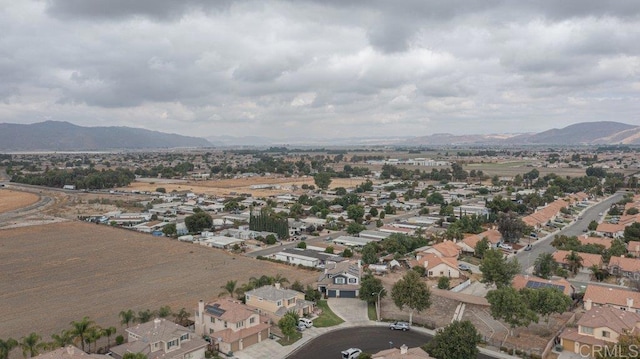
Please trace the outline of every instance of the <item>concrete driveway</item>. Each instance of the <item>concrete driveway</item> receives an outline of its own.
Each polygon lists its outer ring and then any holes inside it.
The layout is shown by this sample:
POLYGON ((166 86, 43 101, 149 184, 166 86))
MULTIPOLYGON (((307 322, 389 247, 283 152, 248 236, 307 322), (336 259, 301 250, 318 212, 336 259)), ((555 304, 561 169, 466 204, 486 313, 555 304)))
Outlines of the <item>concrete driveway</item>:
POLYGON ((367 304, 366 302, 356 298, 328 298, 327 302, 331 310, 347 322, 355 323, 364 322, 369 322, 367 310, 367 304))

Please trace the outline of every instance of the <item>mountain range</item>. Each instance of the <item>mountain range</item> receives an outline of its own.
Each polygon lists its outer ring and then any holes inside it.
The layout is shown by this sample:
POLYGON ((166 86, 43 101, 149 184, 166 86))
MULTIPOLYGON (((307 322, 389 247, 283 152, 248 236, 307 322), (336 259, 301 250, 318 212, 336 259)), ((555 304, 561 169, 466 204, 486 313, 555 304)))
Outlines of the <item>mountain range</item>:
POLYGON ((473 145, 511 146, 516 145, 640 145, 640 127, 622 123, 609 121, 577 123, 560 129, 552 129, 537 133, 473 135, 434 134, 427 136, 418 136, 327 138, 302 138, 282 140, 256 136, 235 137, 231 136, 219 136, 204 138, 185 136, 129 127, 83 127, 66 122, 54 121, 26 124, 0 123, 0 151, 68 151, 140 149, 221 147, 253 146, 257 147, 274 146, 369 146, 373 145, 420 146, 473 145))

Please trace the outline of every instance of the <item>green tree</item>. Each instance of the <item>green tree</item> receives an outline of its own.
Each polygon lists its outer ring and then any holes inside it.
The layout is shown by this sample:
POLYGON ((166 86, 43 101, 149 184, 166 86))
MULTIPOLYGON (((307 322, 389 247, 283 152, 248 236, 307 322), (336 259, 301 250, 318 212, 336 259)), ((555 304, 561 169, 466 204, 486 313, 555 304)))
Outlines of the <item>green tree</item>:
POLYGON ((439 278, 438 281, 437 285, 438 289, 447 290, 449 290, 450 286, 450 280, 448 277, 444 276, 443 276, 439 278))
POLYGON ((354 204, 347 206, 347 215, 349 219, 353 219, 354 221, 359 222, 361 221, 365 213, 364 207, 360 206, 362 205, 357 205, 354 204))
POLYGON ((69 330, 63 330, 58 334, 52 334, 51 336, 52 340, 53 340, 51 344, 52 348, 61 348, 73 344, 73 336, 69 330))
POLYGON ((78 321, 73 321, 70 323, 72 327, 71 333, 74 338, 78 339, 81 345, 81 350, 86 351, 84 346, 87 334, 91 329, 95 327, 95 323, 86 316, 82 320, 78 321))
POLYGON ((122 325, 126 325, 127 329, 131 323, 134 323, 136 318, 135 313, 133 310, 130 309, 125 311, 124 310, 119 313, 121 326, 122 325))
POLYGON ((417 272, 413 271, 408 271, 403 277, 395 283, 392 289, 391 296, 396 306, 401 310, 405 307, 410 309, 409 323, 412 323, 413 314, 414 310, 419 312, 430 307, 431 303, 430 296, 431 294, 429 289, 425 282, 421 280, 417 272))
POLYGON ((212 227, 213 223, 212 217, 207 213, 202 211, 186 217, 185 218, 185 224, 187 228, 190 233, 197 233, 202 231, 206 229, 210 229, 212 227))
POLYGON ((484 257, 481 262, 479 268, 483 275, 481 282, 488 285, 495 284, 497 288, 499 288, 510 285, 515 275, 521 271, 521 269, 517 259, 508 262, 501 250, 495 249, 486 250, 484 257))
POLYGON ((302 241, 298 243, 296 247, 302 249, 306 249, 307 247, 307 246, 306 242, 302 241))
POLYGON ((364 245, 361 252, 362 258, 363 263, 368 264, 373 264, 378 263, 378 246, 375 242, 371 242, 364 245))
POLYGON ((488 241, 487 237, 483 237, 480 241, 477 242, 475 248, 474 253, 477 257, 482 259, 484 256, 487 250, 489 250, 490 246, 489 239, 488 241))
POLYGON ((497 222, 498 226, 498 230, 502 235, 505 241, 510 242, 517 242, 525 233, 529 232, 529 228, 515 212, 509 212, 505 213, 499 213, 497 222))
POLYGON ((348 234, 352 235, 357 234, 361 232, 367 228, 363 225, 356 222, 351 222, 353 223, 349 223, 346 230, 348 234))
POLYGON ((473 324, 469 320, 463 321, 455 321, 444 328, 438 330, 432 340, 422 348, 432 357, 442 359, 462 359, 477 358, 479 351, 477 345, 481 342, 482 338, 473 324))
POLYGON ((94 350, 92 351, 96 352, 97 350, 97 341, 101 338, 102 332, 101 328, 100 328, 96 326, 91 326, 85 335, 85 341, 89 346, 89 351, 91 351, 91 344, 94 344, 94 350))
POLYGON ((341 256, 345 258, 349 258, 353 257, 353 251, 351 249, 347 248, 344 248, 346 249, 342 252, 341 256))
POLYGON ((369 214, 374 217, 378 216, 379 213, 377 209, 376 208, 372 208, 369 210, 369 214))
POLYGON ((157 189, 156 187, 156 192, 161 193, 166 193, 166 188, 162 187, 158 187, 157 189))
POLYGON ((117 330, 115 327, 111 326, 112 327, 103 328, 102 331, 102 335, 106 337, 107 339, 107 348, 110 348, 110 338, 115 334, 117 330))
POLYGON ((523 296, 526 300, 530 309, 539 315, 544 316, 546 324, 549 324, 549 319, 550 315, 556 313, 561 314, 569 310, 572 303, 572 300, 559 289, 551 287, 544 287, 546 288, 533 289, 525 288, 520 291, 523 296))
POLYGON ((177 234, 177 232, 176 223, 170 223, 166 225, 162 228, 163 235, 164 234, 170 237, 178 235, 177 234))
POLYGON ((327 172, 320 172, 316 174, 315 174, 313 178, 314 178, 314 182, 317 187, 323 190, 327 190, 329 187, 332 181, 331 176, 331 174, 327 172))
POLYGON ((137 352, 139 353, 128 352, 123 355, 122 359, 147 359, 147 356, 143 353, 137 352))
POLYGON ((383 209, 382 211, 380 211, 379 215, 379 219, 385 219, 386 213, 383 209))
POLYGON ((136 321, 140 323, 146 323, 150 321, 153 318, 154 314, 150 309, 148 309, 139 311, 138 312, 136 320, 136 321))
POLYGON ((304 292, 305 289, 303 284, 298 280, 295 280, 291 285, 290 289, 300 292, 304 292))
POLYGON ((28 335, 22 338, 19 344, 20 348, 21 347, 24 358, 37 356, 43 347, 44 343, 41 342, 41 336, 33 332, 28 335))
POLYGON ((292 311, 288 311, 278 322, 278 326, 283 334, 287 336, 287 341, 293 335, 294 335, 298 324, 299 318, 297 314, 292 311))
POLYGON ((13 349, 14 349, 19 346, 19 342, 12 338, 9 338, 5 340, 0 339, 0 359, 8 359, 9 355, 13 349))
POLYGON ((536 259, 534 263, 534 274, 542 278, 547 279, 551 277, 551 276, 555 274, 558 268, 558 264, 553 257, 553 255, 549 253, 541 253, 536 259))
POLYGON ((431 205, 435 205, 433 204, 440 205, 445 204, 444 197, 441 193, 437 192, 432 192, 426 199, 428 204, 431 205))
POLYGON ((233 298, 234 297, 234 293, 237 285, 237 280, 228 280, 225 285, 219 287, 225 290, 225 292, 222 292, 221 295, 228 294, 233 298))
POLYGON ((174 313, 174 321, 178 324, 186 327, 190 316, 190 313, 183 307, 176 313, 174 313))
POLYGON ((363 278, 361 282, 361 287, 359 293, 359 298, 365 301, 369 304, 377 304, 378 293, 381 293, 379 298, 384 298, 386 295, 386 291, 383 286, 382 281, 378 278, 374 277, 371 273, 367 273, 363 278))
POLYGON ((171 306, 163 306, 159 308, 157 312, 157 316, 160 318, 167 318, 173 315, 173 313, 170 307, 171 306))
POLYGON ((526 326, 533 322, 537 322, 538 318, 535 312, 529 308, 527 301, 521 294, 512 287, 508 286, 489 291, 486 296, 487 300, 490 304, 491 315, 496 319, 501 319, 510 325, 512 329, 519 326, 526 326))
POLYGON ((324 252, 330 254, 334 254, 335 249, 333 248, 335 247, 331 246, 332 245, 326 247, 324 252))
POLYGON ((568 270, 575 275, 577 274, 579 270, 583 267, 582 262, 583 264, 583 258, 575 251, 570 251, 565 257, 565 261, 567 262, 568 270))
POLYGON ((595 231, 596 230, 598 226, 598 222, 594 220, 588 224, 588 230, 593 231, 595 231))

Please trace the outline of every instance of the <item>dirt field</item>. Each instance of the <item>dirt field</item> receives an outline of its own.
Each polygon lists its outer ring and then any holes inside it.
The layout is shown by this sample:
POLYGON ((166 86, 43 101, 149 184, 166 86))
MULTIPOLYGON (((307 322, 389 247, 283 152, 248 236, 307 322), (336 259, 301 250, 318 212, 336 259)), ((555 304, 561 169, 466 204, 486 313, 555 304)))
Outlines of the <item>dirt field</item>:
MULTIPOLYGON (((133 183, 127 187, 119 189, 127 191, 135 190, 146 191, 154 191, 160 187, 165 188, 167 192, 188 190, 198 194, 218 195, 219 196, 244 193, 250 193, 256 197, 268 196, 291 192, 294 185, 300 188, 303 184, 314 185, 314 181, 312 177, 285 178, 267 177, 251 177, 246 178, 218 180, 198 181, 142 179, 133 183), (279 185, 280 189, 259 189, 251 188, 252 185, 268 185, 279 185)), ((333 178, 331 183, 330 188, 343 187, 353 187, 365 181, 364 179, 352 178, 354 179, 333 178)))
POLYGON ((238 286, 253 276, 282 274, 292 282, 297 279, 306 284, 315 280, 318 272, 299 270, 289 266, 255 260, 196 245, 109 227, 79 222, 66 222, 46 225, 0 230, 0 319, 0 338, 12 337, 17 339, 33 331, 39 333, 45 341, 50 340, 50 335, 68 327, 70 322, 88 316, 102 326, 114 326, 122 333, 118 315, 121 310, 132 309, 136 311, 147 309, 155 310, 164 305, 177 309, 184 307, 191 311, 199 299, 212 300, 222 292, 221 286, 231 279, 238 280, 238 286))
POLYGON ((4 189, 0 189, 0 213, 2 213, 23 207, 27 206, 34 203, 38 201, 38 196, 35 194, 17 191, 15 191, 4 189))

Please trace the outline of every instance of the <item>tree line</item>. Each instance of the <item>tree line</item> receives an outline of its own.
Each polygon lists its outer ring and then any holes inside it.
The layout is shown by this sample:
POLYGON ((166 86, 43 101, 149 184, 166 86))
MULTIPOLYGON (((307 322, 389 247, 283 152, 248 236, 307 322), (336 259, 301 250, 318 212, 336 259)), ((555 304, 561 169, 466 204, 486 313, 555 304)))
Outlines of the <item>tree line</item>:
POLYGON ((127 169, 121 168, 105 170, 97 170, 94 168, 75 168, 72 170, 66 170, 58 169, 48 170, 41 173, 32 173, 26 174, 18 172, 12 176, 11 181, 19 183, 59 188, 69 185, 74 185, 76 189, 101 189, 128 186, 135 178, 135 174, 127 169))

